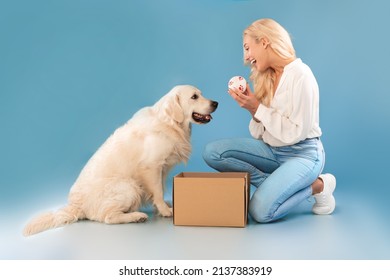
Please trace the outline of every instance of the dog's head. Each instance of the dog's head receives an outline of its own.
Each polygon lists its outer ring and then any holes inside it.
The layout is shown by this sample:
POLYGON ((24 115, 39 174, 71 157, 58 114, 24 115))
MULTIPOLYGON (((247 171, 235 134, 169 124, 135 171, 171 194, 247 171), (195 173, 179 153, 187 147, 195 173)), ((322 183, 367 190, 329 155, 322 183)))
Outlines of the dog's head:
POLYGON ((180 85, 173 88, 166 96, 163 100, 164 107, 164 113, 168 115, 172 119, 176 122, 181 123, 189 123, 204 124, 210 122, 212 118, 211 113, 215 111, 218 106, 218 102, 203 97, 201 91, 194 86, 186 85, 180 85))

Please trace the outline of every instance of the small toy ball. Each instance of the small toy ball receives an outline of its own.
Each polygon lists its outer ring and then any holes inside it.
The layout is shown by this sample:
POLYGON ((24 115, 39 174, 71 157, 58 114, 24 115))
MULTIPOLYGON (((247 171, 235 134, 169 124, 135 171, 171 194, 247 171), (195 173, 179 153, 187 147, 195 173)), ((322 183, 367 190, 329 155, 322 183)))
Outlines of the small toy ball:
POLYGON ((247 83, 244 77, 240 76, 234 76, 229 80, 228 85, 229 89, 237 89, 242 92, 241 93, 245 92, 247 83))

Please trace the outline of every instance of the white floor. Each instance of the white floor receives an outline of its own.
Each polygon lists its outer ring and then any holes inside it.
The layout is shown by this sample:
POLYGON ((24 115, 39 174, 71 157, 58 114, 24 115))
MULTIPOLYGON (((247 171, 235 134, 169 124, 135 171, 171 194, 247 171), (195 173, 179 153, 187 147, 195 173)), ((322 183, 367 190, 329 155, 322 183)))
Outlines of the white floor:
POLYGON ((87 221, 81 222, 26 238, 21 235, 23 225, 34 212, 44 210, 44 203, 29 205, 11 217, 2 212, 0 251, 0 259, 134 259, 142 260, 155 259, 217 259, 221 260, 232 259, 372 259, 390 259, 390 221, 372 201, 366 199, 363 195, 351 196, 336 192, 337 208, 332 216, 318 216, 311 214, 311 202, 307 201, 301 204, 298 209, 279 222, 268 224, 257 224, 251 221, 246 228, 188 227, 173 226, 171 219, 155 217, 149 208, 149 220, 143 224, 108 225, 87 221))

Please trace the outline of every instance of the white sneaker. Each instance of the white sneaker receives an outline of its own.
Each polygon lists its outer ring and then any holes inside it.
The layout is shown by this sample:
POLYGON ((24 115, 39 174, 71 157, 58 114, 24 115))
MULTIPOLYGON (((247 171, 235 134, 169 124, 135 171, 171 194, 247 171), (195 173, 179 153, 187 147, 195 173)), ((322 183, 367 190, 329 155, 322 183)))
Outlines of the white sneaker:
POLYGON ((314 195, 313 196, 317 202, 313 205, 312 212, 318 215, 326 215, 331 214, 334 210, 336 205, 335 200, 333 193, 336 187, 336 179, 332 174, 326 173, 328 174, 322 174, 318 177, 322 179, 322 180, 324 184, 324 188, 322 192, 314 195))

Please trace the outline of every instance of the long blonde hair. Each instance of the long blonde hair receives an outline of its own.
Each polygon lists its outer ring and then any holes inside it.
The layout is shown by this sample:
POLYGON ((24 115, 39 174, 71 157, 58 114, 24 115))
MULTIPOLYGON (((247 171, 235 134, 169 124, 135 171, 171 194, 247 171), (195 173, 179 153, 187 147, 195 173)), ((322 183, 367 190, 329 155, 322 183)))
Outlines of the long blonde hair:
MULTIPOLYGON (((249 36, 256 40, 258 44, 262 38, 267 38, 269 41, 269 46, 275 51, 277 55, 284 59, 295 58, 295 52, 289 33, 277 22, 271 19, 261 19, 254 22, 243 31, 243 36, 249 36)), ((269 68, 263 72, 256 71, 252 66, 250 78, 252 80, 254 88, 254 94, 260 102, 266 106, 269 106, 272 100, 274 91, 274 83, 276 78, 275 71, 271 68, 269 68)), ((245 53, 244 56, 244 62, 248 63, 245 59, 245 53)))

